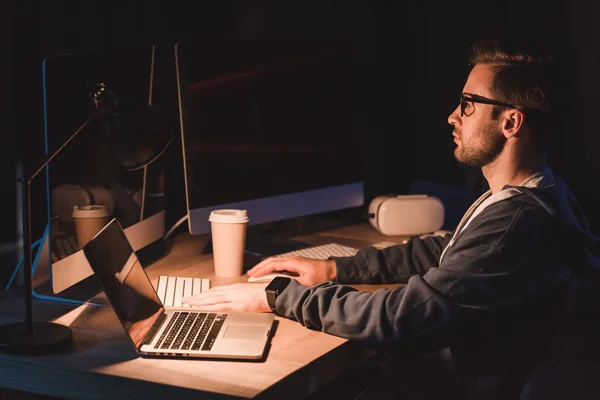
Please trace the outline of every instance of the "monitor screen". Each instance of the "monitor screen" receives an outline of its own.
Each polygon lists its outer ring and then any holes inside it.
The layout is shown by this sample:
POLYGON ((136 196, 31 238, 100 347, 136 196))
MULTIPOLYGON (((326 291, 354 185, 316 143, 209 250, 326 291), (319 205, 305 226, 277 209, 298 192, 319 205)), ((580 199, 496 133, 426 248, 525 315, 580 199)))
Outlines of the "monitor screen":
POLYGON ((234 41, 220 42, 182 41, 175 46, 178 79, 186 191, 190 232, 195 235, 209 232, 208 215, 215 208, 242 208, 248 210, 251 225, 360 206, 364 200, 360 158, 357 143, 357 111, 354 85, 356 78, 353 67, 351 44, 342 40, 302 40, 278 41, 234 41))

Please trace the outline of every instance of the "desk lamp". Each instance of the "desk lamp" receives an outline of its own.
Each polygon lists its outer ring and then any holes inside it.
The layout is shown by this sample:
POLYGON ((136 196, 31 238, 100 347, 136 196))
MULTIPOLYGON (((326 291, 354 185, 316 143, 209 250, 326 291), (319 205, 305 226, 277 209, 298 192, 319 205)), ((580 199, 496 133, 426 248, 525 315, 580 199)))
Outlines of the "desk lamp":
POLYGON ((129 170, 144 168, 162 154, 172 139, 168 129, 164 129, 164 125, 160 124, 155 111, 149 106, 130 112, 121 110, 119 98, 111 91, 107 89, 105 83, 99 83, 88 95, 93 105, 90 117, 59 146, 47 154, 32 174, 25 174, 19 178, 22 192, 22 219, 23 231, 22 244, 24 253, 25 321, 0 326, 0 352, 24 355, 37 355, 57 352, 72 344, 72 330, 68 327, 57 323, 44 321, 33 321, 31 226, 31 211, 30 186, 32 181, 46 166, 59 153, 94 119, 101 121, 102 133, 107 135, 118 159, 122 166, 129 170))
POLYGON ((140 220, 144 219, 144 208, 148 165, 162 155, 172 140, 173 135, 163 119, 158 114, 156 109, 149 105, 139 105, 123 104, 119 97, 104 84, 100 82, 92 92, 90 96, 94 105, 94 114, 100 117, 101 128, 109 139, 110 145, 118 162, 124 170, 129 171, 143 170, 143 183, 141 201, 140 220))

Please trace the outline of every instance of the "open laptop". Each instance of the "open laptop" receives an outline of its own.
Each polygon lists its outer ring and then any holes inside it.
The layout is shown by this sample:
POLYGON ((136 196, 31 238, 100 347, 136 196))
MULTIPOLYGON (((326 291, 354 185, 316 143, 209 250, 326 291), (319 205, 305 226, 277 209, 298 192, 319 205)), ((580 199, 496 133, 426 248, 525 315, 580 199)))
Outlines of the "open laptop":
POLYGON ((99 280, 116 314, 139 354, 148 357, 180 357, 257 360, 263 358, 274 320, 274 315, 267 313, 244 313, 204 312, 200 309, 182 308, 173 308, 165 309, 144 270, 138 260, 119 222, 114 218, 90 241, 83 247, 83 251, 92 269, 99 280))

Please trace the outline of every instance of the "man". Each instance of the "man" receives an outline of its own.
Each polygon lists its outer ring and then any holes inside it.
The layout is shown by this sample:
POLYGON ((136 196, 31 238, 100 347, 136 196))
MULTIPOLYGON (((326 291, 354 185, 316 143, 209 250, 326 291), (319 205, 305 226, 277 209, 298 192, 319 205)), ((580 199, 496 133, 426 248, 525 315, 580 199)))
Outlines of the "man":
MULTIPOLYGON (((581 251, 580 245, 569 239, 544 207, 520 191, 518 187, 534 188, 570 224, 585 231, 587 223, 567 186, 546 164, 546 143, 557 103, 556 81, 551 59, 537 56, 495 41, 481 41, 474 46, 471 61, 473 67, 464 86, 459 105, 448 118, 456 145, 455 156, 460 163, 481 168, 490 189, 471 206, 452 235, 412 239, 408 243, 378 251, 373 247, 362 248, 356 256, 319 261, 300 258, 266 259, 248 272, 251 277, 286 269, 297 274, 283 289, 272 304, 279 315, 294 319, 307 327, 368 344, 384 345, 427 352, 450 347, 456 368, 464 375, 471 394, 478 398, 516 399, 526 386, 527 378, 547 352, 555 332, 554 325, 561 294, 570 277, 573 260, 581 251), (373 293, 358 291, 342 284, 357 283, 381 284, 407 282, 406 286, 391 290, 381 289, 373 293)), ((271 311, 265 292, 265 284, 242 284, 215 288, 185 301, 208 310, 271 311)))

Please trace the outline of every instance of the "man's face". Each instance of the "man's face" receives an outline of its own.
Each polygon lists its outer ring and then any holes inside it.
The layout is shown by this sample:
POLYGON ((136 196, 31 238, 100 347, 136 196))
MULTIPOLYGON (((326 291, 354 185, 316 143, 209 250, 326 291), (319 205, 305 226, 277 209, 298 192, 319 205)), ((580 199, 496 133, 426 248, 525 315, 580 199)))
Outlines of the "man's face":
MULTIPOLYGON (((498 120, 492 120, 493 105, 467 102, 465 114, 461 116, 461 108, 460 104, 449 117, 448 121, 454 128, 453 132, 454 140, 457 146, 454 153, 455 157, 459 162, 472 167, 482 167, 494 161, 503 150, 506 140, 500 129, 498 120)), ((479 96, 489 99, 493 99, 490 89, 493 81, 494 72, 490 65, 484 64, 478 64, 472 70, 463 89, 464 97, 479 96)))

